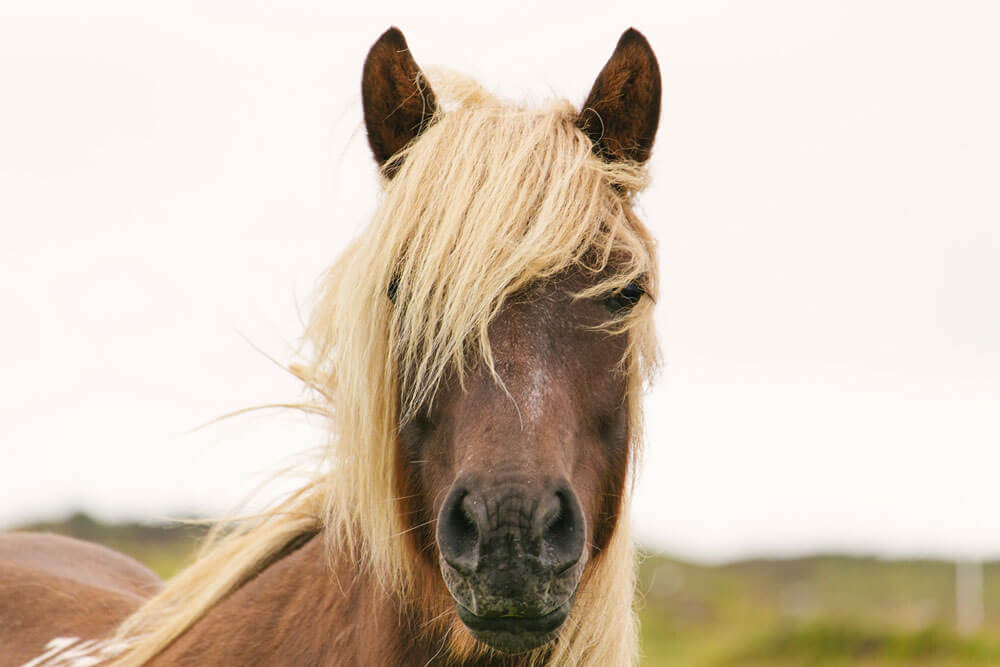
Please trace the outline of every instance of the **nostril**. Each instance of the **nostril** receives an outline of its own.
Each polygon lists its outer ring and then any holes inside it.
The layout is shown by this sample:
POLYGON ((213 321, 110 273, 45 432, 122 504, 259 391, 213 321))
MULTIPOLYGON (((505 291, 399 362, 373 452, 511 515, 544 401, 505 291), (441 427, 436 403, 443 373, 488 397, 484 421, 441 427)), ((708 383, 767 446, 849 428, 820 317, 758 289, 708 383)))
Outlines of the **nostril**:
POLYGON ((572 491, 564 488, 555 492, 555 501, 550 506, 551 508, 545 517, 542 539, 543 548, 542 555, 556 572, 560 573, 576 564, 582 555, 585 541, 585 528, 579 503, 572 491))
POLYGON ((467 574, 475 570, 478 564, 480 531, 478 527, 476 501, 465 489, 454 488, 446 500, 439 515, 437 537, 440 553, 447 563, 461 572, 467 574))
POLYGON ((475 509, 474 504, 469 495, 465 494, 457 510, 453 512, 452 519, 454 524, 453 528, 456 534, 456 538, 460 543, 460 548, 463 552, 469 552, 475 548, 479 540, 479 530, 475 518, 475 509))
POLYGON ((572 514, 566 508, 566 504, 560 492, 557 496, 558 500, 555 511, 547 520, 545 528, 545 533, 551 540, 562 539, 562 537, 574 531, 574 527, 572 524, 572 514))

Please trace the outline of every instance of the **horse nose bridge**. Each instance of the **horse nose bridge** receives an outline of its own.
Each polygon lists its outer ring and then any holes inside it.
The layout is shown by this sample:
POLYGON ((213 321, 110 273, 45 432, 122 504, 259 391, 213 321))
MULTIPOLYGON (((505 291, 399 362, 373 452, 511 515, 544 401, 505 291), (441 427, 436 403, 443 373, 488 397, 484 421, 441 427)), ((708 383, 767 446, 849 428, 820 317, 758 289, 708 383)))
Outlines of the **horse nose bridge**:
POLYGON ((573 387, 576 374, 564 356, 555 352, 558 346, 551 341, 551 333, 532 325, 515 326, 517 318, 510 318, 504 333, 490 338, 495 360, 493 367, 483 366, 479 368, 467 394, 470 405, 489 406, 492 423, 501 430, 509 431, 511 436, 523 438, 524 434, 536 433, 541 434, 554 430, 550 426, 567 418, 574 412, 573 387), (554 419, 558 415, 563 419, 554 419))
POLYGON ((527 483, 521 482, 510 482, 494 486, 481 492, 487 521, 484 532, 485 542, 495 538, 525 540, 530 538, 531 529, 541 496, 540 490, 527 483))
POLYGON ((581 431, 581 416, 569 399, 568 392, 557 388, 526 387, 511 384, 491 387, 486 398, 471 401, 463 406, 469 408, 468 414, 479 417, 459 425, 454 435, 462 450, 457 473, 476 475, 493 488, 509 483, 531 486, 524 478, 564 476, 570 474, 568 456, 581 431))

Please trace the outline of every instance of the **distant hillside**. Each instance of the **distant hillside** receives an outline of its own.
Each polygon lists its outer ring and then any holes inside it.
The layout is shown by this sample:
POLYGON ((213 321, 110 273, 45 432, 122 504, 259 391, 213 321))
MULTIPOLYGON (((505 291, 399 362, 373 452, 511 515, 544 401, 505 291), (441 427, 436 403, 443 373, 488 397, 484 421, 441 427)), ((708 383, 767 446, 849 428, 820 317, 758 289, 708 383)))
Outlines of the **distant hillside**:
MULTIPOLYGON (((822 667, 893 665, 897 666, 957 667, 968 665, 1000 665, 1000 563, 988 563, 984 569, 985 616, 981 634, 961 639, 955 635, 955 575, 953 563, 937 561, 892 561, 873 558, 826 556, 781 560, 752 560, 720 566, 703 566, 661 556, 645 556, 640 568, 638 604, 642 623, 643 666, 822 667)), ((105 524, 79 512, 65 520, 27 525, 20 530, 48 531, 106 544, 144 562, 161 576, 168 577, 189 561, 205 529, 199 526, 147 523, 105 524)))
POLYGON ((207 531, 204 526, 176 523, 150 522, 103 523, 82 512, 77 512, 63 520, 32 523, 17 527, 17 531, 49 532, 98 543, 125 553, 142 562, 163 578, 169 578, 192 558, 197 544, 207 531))

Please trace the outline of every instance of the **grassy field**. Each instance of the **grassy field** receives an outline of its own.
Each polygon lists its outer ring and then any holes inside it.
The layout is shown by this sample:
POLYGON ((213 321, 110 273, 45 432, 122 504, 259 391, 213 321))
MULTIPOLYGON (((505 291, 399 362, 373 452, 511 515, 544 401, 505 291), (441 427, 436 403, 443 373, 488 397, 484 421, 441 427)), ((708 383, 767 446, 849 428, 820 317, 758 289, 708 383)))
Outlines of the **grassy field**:
MULTIPOLYGON (((982 632, 969 638, 955 635, 954 564, 936 561, 889 561, 867 558, 826 556, 789 560, 756 560, 709 567, 648 554, 641 564, 639 610, 642 623, 643 666, 774 667, 905 666, 948 667, 970 665, 1000 665, 1000 563, 987 564, 984 572, 986 612, 982 632)), ((103 543, 140 559, 163 577, 169 577, 191 557, 201 529, 189 527, 173 528, 135 524, 105 525, 79 514, 65 521, 29 526, 33 530, 45 530, 103 543)))
POLYGON ((984 573, 986 614, 983 631, 974 637, 958 638, 955 633, 954 564, 934 561, 893 561, 835 556, 823 556, 790 560, 755 560, 708 568, 655 556, 642 563, 640 581, 645 665, 822 666, 857 665, 1000 665, 1000 566, 989 564, 984 573))

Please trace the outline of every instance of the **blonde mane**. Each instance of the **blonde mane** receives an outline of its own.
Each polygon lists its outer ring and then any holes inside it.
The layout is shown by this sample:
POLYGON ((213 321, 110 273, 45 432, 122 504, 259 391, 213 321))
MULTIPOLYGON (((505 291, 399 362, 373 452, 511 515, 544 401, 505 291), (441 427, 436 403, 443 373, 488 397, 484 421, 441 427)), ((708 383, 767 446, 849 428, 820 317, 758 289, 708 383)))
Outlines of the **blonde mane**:
MULTIPOLYGON (((564 100, 536 110, 502 103, 468 79, 449 74, 433 79, 433 89, 444 103, 430 127, 402 152, 402 166, 392 179, 383 179, 383 194, 373 220, 324 275, 305 337, 307 361, 295 370, 311 391, 308 408, 329 416, 331 425, 323 472, 273 511, 242 524, 208 543, 194 564, 178 575, 119 628, 118 638, 139 638, 118 664, 139 665, 158 654, 221 600, 270 563, 295 539, 324 530, 331 562, 343 553, 358 555, 379 584, 404 596, 415 594, 416 565, 407 544, 397 493, 397 436, 400 423, 433 398, 444 373, 454 369, 460 378, 471 357, 493 365, 487 327, 507 299, 527 286, 573 268, 591 272, 595 283, 579 297, 609 293, 639 279, 650 295, 655 294, 656 273, 654 244, 630 208, 631 197, 645 186, 645 170, 637 163, 607 163, 594 155, 591 140, 576 126, 577 111, 564 100), (392 286, 395 305, 385 296, 392 286)), ((620 517, 608 547, 587 568, 569 619, 552 651, 536 650, 531 664, 568 665, 624 665, 635 660, 637 641, 632 609, 634 558, 625 499, 620 517)), ((641 432, 640 395, 656 364, 651 299, 644 299, 629 315, 609 322, 608 327, 629 332, 630 347, 623 361, 629 374, 632 465, 637 461, 641 432)), ((452 636, 453 659, 483 649, 457 630, 452 636)))

